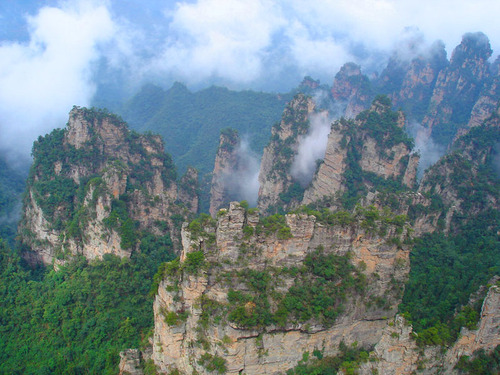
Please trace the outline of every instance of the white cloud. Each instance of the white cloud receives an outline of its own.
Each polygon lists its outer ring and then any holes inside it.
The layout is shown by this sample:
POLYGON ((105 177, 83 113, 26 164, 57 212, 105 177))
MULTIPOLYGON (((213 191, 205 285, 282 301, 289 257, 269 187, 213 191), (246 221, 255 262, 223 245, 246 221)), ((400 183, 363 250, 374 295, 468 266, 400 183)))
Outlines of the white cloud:
POLYGON ((331 128, 332 119, 328 117, 328 112, 324 112, 314 113, 309 116, 310 126, 309 132, 300 141, 297 152, 292 164, 290 172, 292 176, 305 188, 311 181, 316 170, 316 161, 324 159, 328 138, 331 128))
MULTIPOLYGON (((330 84, 344 62, 353 61, 361 65, 366 72, 368 67, 380 68, 393 49, 403 50, 408 41, 418 40, 423 50, 437 39, 443 39, 449 55, 466 32, 482 31, 489 37, 496 56, 500 51, 500 25, 496 16, 500 11, 500 0, 457 1, 444 0, 189 0, 172 2, 152 1, 146 6, 136 0, 68 0, 59 2, 57 6, 45 6, 28 19, 29 42, 0 43, 0 148, 10 146, 27 154, 33 139, 56 126, 63 126, 71 105, 88 105, 98 84, 94 69, 98 61, 107 61, 107 73, 120 72, 125 87, 152 78, 167 83, 176 80, 198 86, 215 82, 242 88, 276 89, 285 90, 295 86, 306 74, 330 84)), ((103 77, 111 83, 116 75, 108 74, 103 77)))
MULTIPOLYGON (((258 0, 250 2, 239 0, 199 0, 178 2, 166 12, 169 31, 159 57, 149 68, 154 71, 159 70, 190 83, 202 82, 211 79, 247 84, 265 81, 266 72, 275 75, 279 66, 283 69, 293 66, 299 74, 308 74, 333 80, 333 76, 346 61, 354 61, 362 65, 372 64, 379 66, 381 51, 386 54, 398 47, 409 37, 408 28, 421 38, 422 48, 440 39, 444 41, 449 54, 460 41, 465 32, 484 31, 491 39, 500 34, 500 26, 494 15, 500 12, 500 2, 493 0, 479 0, 475 2, 437 1, 389 0, 258 0)), ((500 40, 491 42, 495 50, 500 51, 500 40)))
POLYGON ((220 77, 239 82, 250 82, 259 78, 262 72, 262 62, 272 42, 272 35, 284 22, 277 7, 270 1, 264 0, 253 1, 235 0, 201 0, 194 4, 188 3, 178 3, 176 9, 168 14, 173 18, 170 24, 170 32, 166 39, 165 49, 153 67, 176 73, 182 77, 191 81, 202 80, 211 77, 220 77))
POLYGON ((61 7, 45 7, 40 9, 39 13, 28 18, 30 40, 27 44, 15 43, 5 43, 0 46, 0 106, 1 148, 10 152, 11 159, 28 155, 34 139, 57 126, 64 126, 69 111, 73 105, 85 105, 89 103, 94 93, 95 88, 92 79, 92 64, 96 62, 100 56, 98 45, 111 39, 115 32, 114 25, 106 7, 90 1, 64 2, 61 7))

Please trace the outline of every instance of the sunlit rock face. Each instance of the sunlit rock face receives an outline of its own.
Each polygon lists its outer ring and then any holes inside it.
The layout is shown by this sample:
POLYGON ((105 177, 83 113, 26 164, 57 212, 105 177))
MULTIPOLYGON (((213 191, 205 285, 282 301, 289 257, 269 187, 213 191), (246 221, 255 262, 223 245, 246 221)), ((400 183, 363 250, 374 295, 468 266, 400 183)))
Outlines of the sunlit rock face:
POLYGON ((263 212, 276 212, 278 206, 285 211, 297 204, 301 201, 293 198, 283 202, 283 195, 289 191, 294 184, 293 179, 290 173, 290 168, 298 149, 298 145, 309 129, 309 115, 313 112, 315 107, 312 98, 299 94, 288 104, 284 111, 281 122, 273 127, 270 143, 265 149, 261 162, 259 177, 259 182, 258 207, 263 212))
MULTIPOLYGON (((292 214, 284 216, 280 229, 272 228, 253 211, 232 202, 228 210, 221 211, 216 222, 206 223, 201 231, 193 225, 183 227, 183 250, 179 262, 167 266, 154 303, 155 321, 154 348, 153 360, 162 372, 178 369, 182 374, 210 374, 210 367, 206 362, 215 358, 226 370, 226 374, 267 374, 284 373, 301 359, 304 352, 316 348, 323 348, 326 356, 336 354, 340 341, 370 346, 380 341, 387 318, 394 315, 401 296, 401 289, 409 270, 409 248, 389 244, 388 238, 406 236, 406 229, 389 228, 383 236, 362 228, 364 216, 360 213, 350 225, 330 225, 316 221, 316 217, 303 214, 292 214), (303 319, 295 317, 279 321, 281 298, 298 287, 301 276, 286 271, 309 264, 314 257, 321 259, 344 259, 358 285, 349 292, 335 319, 325 320, 313 316, 303 319), (238 302, 235 296, 255 295, 260 299, 238 302), (251 318, 262 319, 262 308, 273 317, 256 324, 251 318), (258 292, 253 288, 254 276, 266 284, 258 292), (203 253, 203 263, 194 269, 193 259, 203 253)), ((341 276, 336 282, 339 289, 345 286, 341 276)))
POLYGON ((109 253, 124 257, 137 249, 138 244, 134 236, 134 221, 142 229, 160 235, 176 230, 171 218, 175 214, 185 217, 188 213, 197 211, 196 183, 197 175, 192 169, 181 180, 181 186, 177 185, 175 168, 169 156, 164 151, 160 136, 138 134, 129 131, 125 123, 115 116, 104 112, 75 107, 70 113, 67 127, 40 138, 34 145, 34 162, 30 173, 22 218, 19 229, 21 243, 29 250, 24 254, 31 262, 60 263, 76 254, 83 254, 87 259, 99 258, 109 253), (176 200, 183 201, 183 207, 177 204, 176 200))

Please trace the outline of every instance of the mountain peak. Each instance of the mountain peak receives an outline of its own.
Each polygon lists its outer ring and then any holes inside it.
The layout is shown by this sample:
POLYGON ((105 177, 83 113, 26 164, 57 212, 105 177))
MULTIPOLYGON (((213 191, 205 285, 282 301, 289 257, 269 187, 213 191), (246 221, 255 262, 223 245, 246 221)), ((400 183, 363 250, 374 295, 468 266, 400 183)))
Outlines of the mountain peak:
POLYGON ((454 49, 456 50, 453 51, 450 63, 453 65, 462 65, 465 61, 469 59, 478 60, 486 60, 492 55, 492 51, 488 37, 484 33, 480 32, 474 33, 468 33, 464 34, 461 44, 454 49))

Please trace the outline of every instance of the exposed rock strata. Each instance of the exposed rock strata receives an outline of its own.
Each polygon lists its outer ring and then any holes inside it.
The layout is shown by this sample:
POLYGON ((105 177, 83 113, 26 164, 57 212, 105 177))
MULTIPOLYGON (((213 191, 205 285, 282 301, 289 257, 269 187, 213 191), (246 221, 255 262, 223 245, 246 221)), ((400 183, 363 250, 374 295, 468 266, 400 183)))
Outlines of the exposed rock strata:
MULTIPOLYGON (((353 167, 352 163, 356 163, 363 172, 371 173, 384 179, 400 180, 405 185, 412 188, 415 183, 419 157, 412 152, 408 144, 402 141, 394 143, 389 140, 400 136, 404 133, 402 129, 405 124, 405 119, 402 113, 391 112, 390 103, 384 103, 380 100, 375 100, 369 110, 364 112, 353 121, 339 120, 332 124, 324 159, 310 186, 306 189, 302 203, 309 204, 322 199, 338 197, 346 188, 346 171, 352 173, 353 167), (382 136, 376 134, 376 131, 372 129, 373 123, 380 127, 387 127, 382 136), (390 116, 394 118, 390 121, 385 120, 390 116), (386 142, 389 146, 385 147, 386 142)), ((355 177, 369 186, 370 182, 364 180, 363 175, 355 177)))
POLYGON ((260 187, 259 190, 258 206, 261 211, 275 211, 278 204, 285 211, 291 206, 299 202, 290 202, 286 204, 282 201, 280 194, 286 193, 293 184, 292 178, 290 174, 290 167, 301 139, 307 132, 309 128, 309 122, 308 115, 314 111, 314 104, 311 98, 298 94, 285 108, 281 122, 273 127, 272 132, 271 141, 265 149, 262 157, 259 178, 260 187))
MULTIPOLYGON (((429 105, 430 100, 439 72, 447 66, 446 52, 442 43, 438 42, 433 45, 429 50, 412 59, 404 73, 404 77, 401 83, 400 89, 390 95, 395 107, 401 107, 406 113, 410 113, 417 121, 421 121, 429 105)), ((392 86, 395 83, 391 81, 392 86)))
POLYGON ((135 349, 128 349, 120 353, 119 375, 144 375, 144 371, 142 370, 140 358, 140 354, 139 350, 135 349))
POLYGON ((220 134, 220 138, 218 151, 216 155, 212 179, 210 195, 210 207, 209 212, 214 218, 220 207, 227 206, 231 199, 229 194, 230 180, 233 177, 232 174, 237 168, 238 160, 237 149, 240 142, 238 135, 235 131, 228 130, 220 134))
POLYGON ((158 235, 163 235, 176 228, 171 218, 174 214, 185 216, 190 212, 197 212, 196 185, 196 172, 189 171, 183 186, 178 186, 175 180, 175 169, 169 156, 164 153, 163 144, 159 136, 137 134, 129 131, 126 125, 117 117, 104 112, 75 107, 70 113, 67 129, 55 131, 44 138, 40 137, 34 147, 34 162, 28 183, 28 190, 24 203, 24 211, 19 230, 21 242, 33 251, 25 254, 32 263, 40 261, 46 264, 61 262, 73 254, 81 254, 90 259, 99 258, 108 253, 127 257, 137 246, 132 237, 124 241, 124 233, 131 234, 136 221, 140 230, 146 230, 158 235), (189 211, 177 204, 176 200, 182 201, 189 211), (165 222, 168 228, 158 225, 159 221, 165 222))
POLYGON ((431 129, 434 136, 445 137, 447 130, 443 127, 449 127, 450 122, 459 127, 464 127, 470 120, 472 110, 489 75, 489 66, 488 59, 492 53, 488 39, 483 33, 470 34, 465 34, 461 43, 453 52, 449 65, 439 73, 430 102, 429 110, 423 121, 423 125, 431 129))
POLYGON ((425 173, 413 202, 415 217, 414 227, 416 236, 442 228, 446 232, 453 230, 453 226, 488 209, 500 209, 499 183, 495 173, 494 158, 500 139, 500 120, 494 115, 481 126, 475 127, 454 142, 453 151, 442 158, 425 173), (491 187, 485 189, 486 184, 491 187))
POLYGON ((331 91, 332 96, 336 101, 345 104, 344 116, 347 118, 353 118, 368 107, 373 98, 373 94, 371 90, 370 81, 366 75, 362 74, 360 66, 353 63, 347 63, 341 67, 340 71, 336 74, 331 91))
POLYGON ((484 300, 477 329, 472 331, 462 327, 458 341, 443 355, 441 348, 433 347, 428 347, 424 349, 418 348, 415 341, 412 337, 412 327, 402 317, 398 316, 385 329, 381 339, 374 349, 372 356, 374 360, 362 365, 359 371, 360 375, 367 375, 372 374, 377 370, 379 374, 390 375, 403 375, 418 371, 424 374, 461 374, 455 367, 462 356, 472 357, 475 351, 483 349, 487 352, 492 351, 500 342, 500 288, 494 284, 489 290, 484 300))
MULTIPOLYGON (((315 217, 302 214, 286 215, 286 226, 290 228, 291 238, 279 239, 276 234, 266 234, 255 230, 253 235, 248 235, 247 227, 258 227, 258 217, 256 213, 248 213, 237 203, 231 203, 229 210, 220 216, 215 228, 207 228, 207 237, 195 235, 184 225, 182 260, 186 261, 188 253, 203 250, 208 267, 194 274, 182 270, 174 277, 168 276, 161 282, 154 305, 155 317, 154 351, 153 360, 164 373, 176 368, 185 374, 199 373, 208 374, 208 370, 201 365, 203 355, 216 356, 226 361, 227 374, 268 374, 283 373, 302 358, 302 353, 313 348, 323 348, 325 355, 334 355, 341 341, 348 343, 356 341, 361 345, 374 345, 379 341, 388 316, 393 316, 400 297, 392 288, 394 282, 402 284, 407 276, 409 265, 408 250, 388 243, 386 238, 396 235, 392 227, 384 238, 363 229, 357 224, 345 227, 324 225, 315 221, 315 217), (366 297, 352 295, 343 312, 331 327, 314 320, 303 322, 288 322, 285 327, 271 326, 252 329, 245 329, 224 317, 203 327, 202 317, 206 308, 203 301, 216 301, 216 306, 227 306, 230 286, 222 280, 225 275, 248 269, 258 271, 273 270, 283 267, 295 267, 302 264, 306 256, 320 246, 324 246, 325 252, 341 255, 352 254, 351 263, 362 266, 369 285, 366 297), (186 319, 170 325, 165 318, 170 312, 187 314, 186 319), (390 302, 387 306, 379 307, 366 303, 377 296, 387 298, 390 302), (210 233, 215 233, 215 240, 210 240, 210 233)), ((284 294, 293 283, 293 278, 282 274, 276 288, 284 294)))

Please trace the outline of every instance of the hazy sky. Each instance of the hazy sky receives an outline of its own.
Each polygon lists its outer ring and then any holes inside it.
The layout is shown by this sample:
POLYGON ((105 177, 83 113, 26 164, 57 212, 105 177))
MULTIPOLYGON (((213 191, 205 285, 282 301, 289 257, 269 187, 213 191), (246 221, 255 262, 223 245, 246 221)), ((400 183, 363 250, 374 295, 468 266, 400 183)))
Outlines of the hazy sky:
POLYGON ((424 46, 440 39, 444 42, 449 55, 465 32, 483 31, 490 39, 495 58, 500 51, 500 23, 497 18, 500 13, 499 0, 331 0, 195 0, 187 1, 103 0, 45 1, 23 0, 0 0, 0 148, 10 151, 13 159, 28 155, 33 140, 54 128, 64 126, 69 111, 73 105, 89 105, 101 78, 118 77, 125 84, 134 87, 145 81, 171 82, 177 79, 195 88, 214 83, 240 88, 287 90, 298 83, 303 76, 308 75, 330 84, 342 64, 348 61, 356 61, 367 71, 380 67, 394 48, 403 48, 411 40, 418 40, 424 46))

